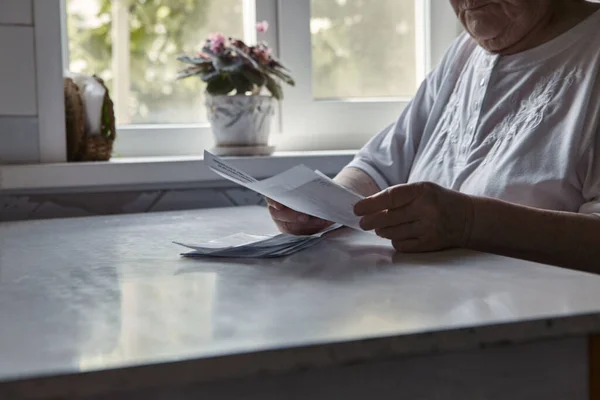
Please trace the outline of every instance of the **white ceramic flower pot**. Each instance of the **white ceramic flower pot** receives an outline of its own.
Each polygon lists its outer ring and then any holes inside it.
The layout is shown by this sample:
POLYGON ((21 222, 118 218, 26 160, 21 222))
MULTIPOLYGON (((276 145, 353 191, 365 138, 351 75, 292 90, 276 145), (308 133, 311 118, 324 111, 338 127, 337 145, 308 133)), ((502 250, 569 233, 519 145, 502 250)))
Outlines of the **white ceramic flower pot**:
POLYGON ((215 96, 207 95, 206 102, 208 119, 211 124, 216 146, 221 148, 232 147, 263 147, 268 146, 271 123, 275 108, 275 100, 269 96, 245 96, 241 95, 231 96, 215 96))

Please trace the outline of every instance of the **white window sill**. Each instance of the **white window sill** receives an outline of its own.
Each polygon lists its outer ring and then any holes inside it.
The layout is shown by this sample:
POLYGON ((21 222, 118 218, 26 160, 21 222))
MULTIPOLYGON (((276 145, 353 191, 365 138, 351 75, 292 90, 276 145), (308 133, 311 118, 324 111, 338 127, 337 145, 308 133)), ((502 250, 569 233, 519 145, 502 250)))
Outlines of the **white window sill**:
MULTIPOLYGON (((128 189, 143 187, 166 187, 171 188, 222 186, 231 184, 206 167, 202 157, 175 156, 171 157, 117 158, 108 162, 90 163, 70 163, 0 166, 0 192, 53 192, 58 190, 75 191, 83 190, 128 189)), ((270 157, 236 157, 227 159, 234 166, 259 179, 264 179, 300 164, 304 164, 331 176, 340 171, 354 157, 355 150, 339 151, 277 152, 270 157)))

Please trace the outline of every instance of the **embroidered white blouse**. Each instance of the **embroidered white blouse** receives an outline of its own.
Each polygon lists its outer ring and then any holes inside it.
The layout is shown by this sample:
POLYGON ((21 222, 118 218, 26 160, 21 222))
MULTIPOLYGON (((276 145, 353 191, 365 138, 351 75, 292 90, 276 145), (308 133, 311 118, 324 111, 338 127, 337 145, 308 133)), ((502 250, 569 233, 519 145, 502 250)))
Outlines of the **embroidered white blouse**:
POLYGON ((510 56, 490 55, 465 33, 458 38, 445 56, 440 66, 426 78, 413 100, 395 123, 373 138, 348 166, 364 170, 382 189, 397 184, 427 181, 468 194, 502 199, 511 202, 544 209, 600 214, 600 11, 554 40, 531 50, 510 56))

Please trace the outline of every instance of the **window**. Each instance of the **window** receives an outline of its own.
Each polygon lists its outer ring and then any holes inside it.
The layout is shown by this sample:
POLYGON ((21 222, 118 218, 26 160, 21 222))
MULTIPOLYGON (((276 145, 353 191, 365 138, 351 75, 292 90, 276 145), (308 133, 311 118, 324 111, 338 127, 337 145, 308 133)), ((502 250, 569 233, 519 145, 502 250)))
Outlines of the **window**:
POLYGON ((268 20, 271 28, 266 38, 293 73, 297 83, 296 88, 287 88, 273 132, 274 140, 281 150, 297 150, 358 148, 371 136, 398 116, 432 65, 436 63, 458 32, 456 21, 447 0, 64 0, 66 9, 68 64, 72 71, 98 75, 105 80, 115 102, 119 135, 116 152, 124 156, 179 155, 201 154, 202 149, 211 145, 212 140, 205 116, 203 86, 199 80, 174 81, 181 66, 175 59, 179 53, 197 51, 209 33, 217 31, 253 41, 255 21, 268 20))
POLYGON ((315 99, 372 98, 387 97, 409 97, 415 94, 418 82, 417 72, 415 0, 381 0, 369 1, 343 0, 311 0, 311 19, 310 24, 312 49, 313 95, 315 99))
POLYGON ((431 67, 439 62, 445 51, 459 33, 457 20, 448 0, 279 0, 279 43, 281 56, 295 73, 299 86, 286 92, 287 98, 282 104, 282 136, 286 137, 284 142, 289 149, 317 149, 358 148, 377 132, 398 117, 431 67))

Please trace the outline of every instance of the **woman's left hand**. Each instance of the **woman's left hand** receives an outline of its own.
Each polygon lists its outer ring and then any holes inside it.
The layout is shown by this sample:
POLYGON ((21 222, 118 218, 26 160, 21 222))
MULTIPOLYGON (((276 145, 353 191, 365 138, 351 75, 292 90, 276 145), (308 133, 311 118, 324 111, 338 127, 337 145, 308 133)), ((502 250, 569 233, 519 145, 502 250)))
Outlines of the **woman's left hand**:
POLYGON ((468 242, 473 215, 473 204, 470 196, 444 188, 435 184, 425 182, 394 186, 361 201, 355 205, 355 214, 362 217, 360 226, 367 231, 374 230, 377 235, 383 238, 391 240, 396 251, 408 253, 435 251, 458 247, 465 247, 468 242))

